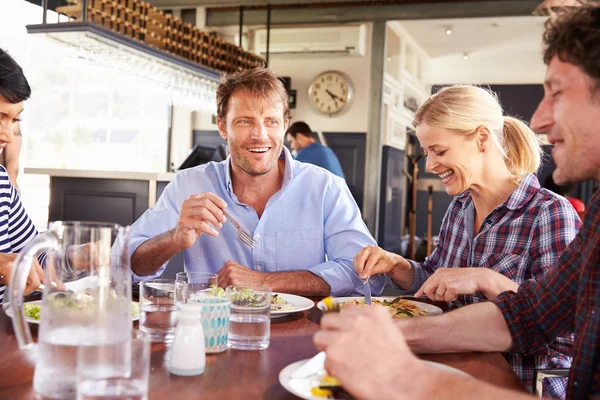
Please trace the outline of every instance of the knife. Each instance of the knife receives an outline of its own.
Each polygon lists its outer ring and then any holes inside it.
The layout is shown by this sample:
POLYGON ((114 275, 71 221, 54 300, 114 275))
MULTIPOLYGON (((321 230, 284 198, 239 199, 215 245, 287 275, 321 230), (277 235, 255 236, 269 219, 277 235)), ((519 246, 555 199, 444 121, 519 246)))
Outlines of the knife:
POLYGON ((372 303, 371 292, 369 280, 368 278, 364 279, 363 278, 364 290, 364 296, 365 304, 367 305, 371 305, 372 303))
POLYGON ((315 374, 324 369, 324 364, 326 356, 326 353, 322 351, 307 361, 289 376, 293 379, 303 379, 315 374))

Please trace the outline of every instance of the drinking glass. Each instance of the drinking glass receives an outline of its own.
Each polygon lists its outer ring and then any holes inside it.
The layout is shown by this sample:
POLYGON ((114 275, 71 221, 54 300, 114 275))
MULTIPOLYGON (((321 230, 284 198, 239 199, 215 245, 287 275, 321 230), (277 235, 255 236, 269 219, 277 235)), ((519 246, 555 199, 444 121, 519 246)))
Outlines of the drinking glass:
POLYGON ((140 317, 139 324, 140 330, 148 333, 152 342, 161 342, 170 343, 173 339, 175 330, 177 323, 177 314, 179 301, 175 294, 176 281, 172 279, 154 279, 140 282, 140 292, 139 296, 140 310, 140 317))
POLYGON ((262 287, 246 288, 232 287, 226 287, 227 298, 231 301, 231 306, 229 324, 228 347, 232 349, 245 350, 262 350, 268 348, 270 341, 270 317, 272 293, 270 288, 262 287))
POLYGON ((216 274, 204 272, 180 272, 176 274, 176 289, 177 300, 182 303, 186 303, 190 300, 194 300, 203 297, 207 295, 216 294, 218 287, 218 275, 216 274))
POLYGON ((217 353, 227 350, 227 345, 230 309, 230 302, 223 290, 218 288, 218 275, 204 272, 181 272, 176 275, 176 297, 183 303, 198 303, 202 304, 201 320, 205 338, 205 349, 206 353, 217 353))
POLYGON ((148 394, 151 347, 150 336, 143 331, 135 330, 131 340, 124 343, 122 348, 108 352, 104 349, 97 348, 87 349, 81 349, 78 353, 78 379, 77 400, 147 400, 148 394), (103 368, 102 365, 107 365, 107 360, 109 364, 114 365, 114 361, 122 361, 120 368, 103 368))

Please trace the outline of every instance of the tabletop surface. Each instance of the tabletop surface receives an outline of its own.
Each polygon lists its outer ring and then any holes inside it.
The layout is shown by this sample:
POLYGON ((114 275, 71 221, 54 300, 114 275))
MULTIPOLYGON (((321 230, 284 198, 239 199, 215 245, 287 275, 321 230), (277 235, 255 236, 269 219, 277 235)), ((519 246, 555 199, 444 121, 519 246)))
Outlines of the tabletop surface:
MULTIPOLYGON (((317 353, 312 341, 312 336, 319 328, 320 311, 315 307, 308 311, 291 314, 287 317, 272 319, 270 348, 262 351, 240 351, 228 350, 222 353, 207 356, 204 375, 189 377, 172 376, 163 365, 166 349, 165 344, 154 344, 152 348, 151 371, 149 387, 149 400, 170 399, 278 399, 297 399, 280 385, 277 377, 283 368, 294 362, 312 357, 317 353)), ((10 318, 0 311, 0 398, 15 400, 36 399, 32 386, 33 367, 18 349, 10 318)), ((458 354, 428 355, 422 358, 457 368, 478 379, 503 387, 523 391, 524 387, 505 360, 501 353, 462 353, 458 354)), ((32 333, 37 336, 37 326, 32 324, 32 333)))

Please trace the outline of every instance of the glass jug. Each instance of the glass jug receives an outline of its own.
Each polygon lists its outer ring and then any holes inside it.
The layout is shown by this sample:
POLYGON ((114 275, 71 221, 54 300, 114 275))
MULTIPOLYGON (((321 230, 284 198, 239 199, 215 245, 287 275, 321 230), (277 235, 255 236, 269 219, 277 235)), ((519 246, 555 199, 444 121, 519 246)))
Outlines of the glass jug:
MULTIPOLYGON (((128 251, 129 227, 106 223, 72 222, 55 222, 50 224, 49 230, 32 240, 17 257, 9 289, 10 303, 13 313, 13 324, 18 343, 22 350, 31 351, 35 362, 33 389, 45 398, 70 399, 76 396, 77 351, 91 351, 109 354, 126 354, 132 333, 131 302, 131 276, 128 251), (30 330, 25 318, 23 303, 23 292, 32 263, 42 252, 46 252, 42 266, 44 270, 44 286, 40 312, 41 316, 37 344, 33 343, 30 330)), ((110 362, 96 365, 94 375, 101 377, 105 369, 109 374, 116 368, 128 368, 127 360, 117 360, 112 356, 107 358, 110 362)))

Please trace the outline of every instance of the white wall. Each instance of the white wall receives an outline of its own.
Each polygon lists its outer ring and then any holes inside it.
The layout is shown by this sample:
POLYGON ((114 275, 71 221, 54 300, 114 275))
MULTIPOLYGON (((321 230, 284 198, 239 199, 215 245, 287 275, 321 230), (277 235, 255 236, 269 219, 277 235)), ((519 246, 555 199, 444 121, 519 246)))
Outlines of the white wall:
POLYGON ((370 77, 371 33, 371 25, 367 26, 367 43, 365 57, 330 55, 321 55, 317 56, 305 55, 275 56, 271 58, 269 67, 279 76, 289 76, 292 80, 292 89, 297 90, 297 108, 291 110, 292 122, 301 121, 308 123, 313 130, 331 132, 366 132, 368 127, 368 120, 370 77), (354 84, 355 94, 353 102, 349 108, 341 115, 330 117, 322 115, 311 108, 308 99, 308 88, 312 79, 326 70, 339 70, 348 75, 354 84))
POLYGON ((171 134, 171 164, 175 169, 184 161, 189 154, 192 146, 192 112, 188 109, 176 107, 172 107, 171 134))
POLYGON ((517 45, 510 43, 497 46, 486 47, 468 54, 468 60, 463 60, 463 54, 458 53, 437 57, 431 59, 431 84, 537 84, 542 83, 546 67, 542 60, 542 52, 540 42, 541 34, 524 39, 517 45))

